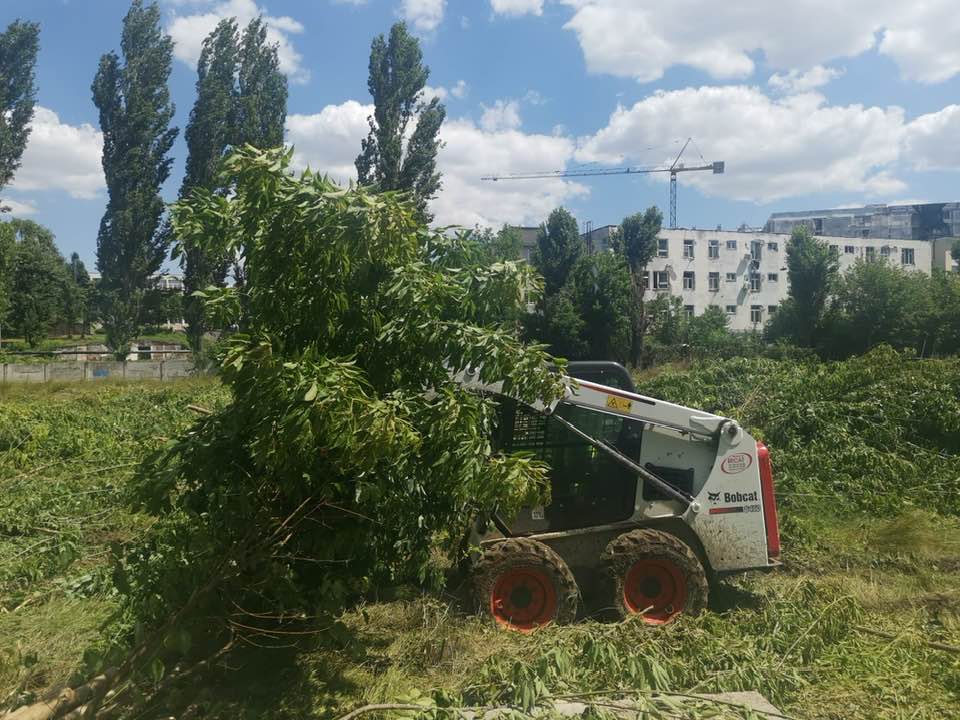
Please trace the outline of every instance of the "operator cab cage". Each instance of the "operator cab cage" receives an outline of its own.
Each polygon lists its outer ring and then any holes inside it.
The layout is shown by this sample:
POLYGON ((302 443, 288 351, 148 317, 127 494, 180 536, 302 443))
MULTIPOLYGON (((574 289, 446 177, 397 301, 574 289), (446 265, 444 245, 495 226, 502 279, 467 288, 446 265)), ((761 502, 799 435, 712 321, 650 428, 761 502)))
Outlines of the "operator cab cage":
MULTIPOLYGON (((638 482, 637 473, 614 456, 582 436, 587 434, 635 463, 640 463, 645 421, 600 411, 593 408, 560 402, 551 414, 544 414, 510 397, 499 396, 499 424, 495 445, 503 451, 529 453, 550 466, 550 503, 546 507, 524 508, 510 524, 510 535, 523 535, 579 529, 625 521, 634 516, 638 491, 644 501, 670 501, 670 497, 650 482, 638 482), (582 434, 575 433, 568 425, 574 425, 582 434)), ((634 393, 635 387, 627 369, 612 362, 570 362, 566 370, 572 378, 634 393)), ((694 471, 688 467, 670 467, 648 464, 646 469, 685 494, 693 495, 694 471)))

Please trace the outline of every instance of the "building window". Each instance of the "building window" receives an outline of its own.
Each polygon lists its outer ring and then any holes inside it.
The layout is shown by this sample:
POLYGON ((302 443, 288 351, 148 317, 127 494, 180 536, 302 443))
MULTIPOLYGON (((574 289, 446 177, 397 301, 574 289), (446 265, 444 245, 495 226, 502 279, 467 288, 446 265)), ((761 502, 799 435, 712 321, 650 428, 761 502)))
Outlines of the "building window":
POLYGON ((654 287, 655 290, 669 290, 669 273, 666 271, 654 271, 653 275, 654 287))
POLYGON ((683 258, 694 258, 694 241, 691 239, 685 239, 683 242, 683 258))
POLYGON ((762 322, 762 306, 758 305, 752 305, 750 312, 750 319, 751 323, 758 323, 762 322))
POLYGON ((774 315, 777 311, 777 306, 775 305, 768 305, 767 310, 769 315, 774 315))
POLYGON ((684 305, 684 314, 686 318, 693 318, 695 313, 695 307, 692 305, 684 305))
POLYGON ((868 229, 863 229, 865 230, 861 230, 861 234, 860 237, 864 239, 869 238, 870 234, 870 230, 868 229))
POLYGON ((664 258, 668 257, 668 240, 661 237, 658 241, 658 257, 664 258))
POLYGON ((847 254, 855 254, 855 247, 850 245, 845 245, 844 248, 844 253, 847 254))
POLYGON ((728 282, 736 282, 736 273, 732 272, 727 272, 725 278, 727 283, 728 282))
POLYGON ((709 289, 712 293, 713 292, 719 291, 720 280, 720 276, 719 272, 710 272, 708 277, 709 289))
POLYGON ((752 259, 758 261, 761 259, 762 253, 762 243, 758 241, 752 241, 751 244, 751 250, 750 250, 752 259))
POLYGON ((776 242, 769 242, 768 241, 767 246, 768 251, 773 252, 778 252, 779 248, 778 247, 778 243, 776 242))
POLYGON ((833 244, 829 246, 831 255, 834 257, 838 257, 839 255, 839 246, 837 245, 833 245, 833 244))
POLYGON ((729 250, 736 250, 737 248, 737 241, 735 240, 727 240, 726 243, 726 249, 729 250))
POLYGON ((708 257, 711 259, 715 259, 719 258, 719 240, 710 240, 708 247, 708 257))
POLYGON ((642 271, 642 287, 645 291, 649 289, 650 285, 650 275, 649 271, 642 271))
POLYGON ((814 234, 819 235, 823 233, 823 220, 820 218, 815 218, 813 222, 813 226, 814 234))
POLYGON ((779 276, 778 278, 778 273, 768 273, 767 276, 767 280, 770 282, 778 282, 779 276))
POLYGON ((690 271, 685 271, 683 274, 683 280, 682 278, 683 286, 684 290, 695 290, 695 276, 694 272, 690 271))
POLYGON ((876 251, 875 247, 869 246, 865 248, 865 258, 868 260, 874 260, 876 256, 876 251))
POLYGON ((890 247, 888 246, 882 246, 880 249, 880 253, 881 257, 888 258, 889 258, 890 254, 890 247))
POLYGON ((758 274, 751 274, 750 279, 750 288, 751 292, 759 292, 761 288, 761 276, 758 274))
POLYGON ((910 248, 903 248, 901 251, 901 260, 902 264, 907 265, 915 265, 914 249, 910 248))
POLYGON ((729 315, 735 315, 737 309, 736 305, 726 305, 726 313, 729 315))

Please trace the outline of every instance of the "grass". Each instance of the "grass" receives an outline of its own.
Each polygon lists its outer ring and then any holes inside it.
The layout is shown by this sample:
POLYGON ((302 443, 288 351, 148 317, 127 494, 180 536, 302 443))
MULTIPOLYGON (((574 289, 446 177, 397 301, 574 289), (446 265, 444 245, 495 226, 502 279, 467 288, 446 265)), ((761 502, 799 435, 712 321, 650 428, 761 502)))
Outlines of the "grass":
MULTIPOLYGON (((654 631, 632 620, 622 624, 584 622, 523 635, 501 631, 467 610, 459 598, 406 588, 385 589, 379 598, 346 611, 335 626, 319 628, 316 637, 264 639, 273 648, 243 647, 200 689, 196 704, 208 717, 255 718, 331 717, 363 703, 425 697, 452 704, 504 702, 526 705, 546 696, 621 688, 702 692, 757 689, 791 716, 813 720, 935 719, 960 717, 960 655, 932 648, 930 642, 960 647, 960 523, 955 514, 937 514, 953 505, 844 501, 846 484, 824 484, 813 467, 801 478, 803 448, 780 447, 794 494, 783 503, 785 569, 768 575, 750 575, 725 581, 714 593, 711 611, 654 631)), ((125 511, 123 490, 137 460, 191 423, 190 402, 214 408, 226 398, 216 381, 200 379, 162 385, 22 386, 0 389, 0 639, 0 704, 24 700, 70 676, 116 606, 108 570, 112 543, 130 542, 151 520, 125 511)), ((741 407, 749 398, 749 380, 731 363, 726 372, 695 367, 682 371, 666 370, 647 380, 686 403, 695 400, 686 379, 700 374, 701 392, 741 407)), ((782 417, 748 414, 775 439, 807 431, 815 442, 824 443, 819 426, 789 430, 782 417)), ((899 468, 895 458, 870 470, 876 487, 885 487, 884 467, 899 468)), ((947 456, 929 481, 943 484, 955 461, 947 456)), ((931 372, 947 388, 955 371, 942 366, 931 372)), ((853 444, 878 443, 886 437, 862 432, 853 444)), ((910 487, 922 488, 921 469, 914 468, 910 487)), ((789 368, 764 365, 770 379, 789 368)), ((822 411, 824 423, 848 422, 822 411)), ((679 717, 708 717, 687 707, 679 717)), ((888 402, 879 409, 889 418, 895 408, 888 402)), ((821 399, 807 395, 800 400, 817 406, 821 399)))
MULTIPOLYGON (((91 333, 82 337, 78 335, 71 337, 49 337, 44 339, 34 348, 30 348, 22 338, 3 338, 2 350, 7 351, 31 351, 36 352, 51 351, 95 344, 105 344, 106 336, 102 333, 91 333)), ((186 334, 182 332, 166 331, 161 330, 156 332, 144 332, 137 337, 135 341, 154 341, 166 343, 176 343, 188 347, 189 343, 186 334)))
POLYGON ((164 384, 55 384, 0 387, 0 639, 0 701, 64 681, 76 667, 85 646, 97 636, 99 626, 114 604, 108 568, 112 543, 130 542, 150 519, 128 513, 123 504, 124 488, 140 459, 186 428, 196 415, 186 407, 192 403, 214 408, 225 399, 225 392, 214 379, 196 379, 164 384))

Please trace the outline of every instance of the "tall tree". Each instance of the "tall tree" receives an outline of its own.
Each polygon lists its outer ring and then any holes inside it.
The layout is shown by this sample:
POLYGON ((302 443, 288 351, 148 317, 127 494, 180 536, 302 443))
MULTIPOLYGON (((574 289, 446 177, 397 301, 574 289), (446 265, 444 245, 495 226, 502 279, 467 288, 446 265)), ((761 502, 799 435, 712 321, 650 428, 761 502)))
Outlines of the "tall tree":
POLYGON ((267 42, 267 28, 261 17, 250 22, 244 32, 239 49, 238 88, 238 105, 234 143, 237 147, 247 144, 263 149, 282 146, 287 105, 288 89, 286 76, 280 71, 277 46, 267 42))
POLYGON ((800 225, 794 228, 787 246, 787 262, 789 286, 789 293, 770 326, 770 336, 775 337, 786 337, 802 347, 814 347, 823 322, 828 301, 837 281, 839 261, 836 255, 825 242, 812 236, 808 227, 800 225))
POLYGON ((426 209, 427 203, 441 188, 441 174, 436 168, 436 158, 440 147, 439 130, 445 118, 445 106, 436 98, 423 102, 423 91, 429 75, 429 68, 423 65, 419 41, 408 33, 405 23, 399 22, 392 27, 388 39, 381 35, 373 40, 370 53, 368 87, 374 102, 374 115, 368 119, 370 127, 369 136, 362 141, 362 151, 355 161, 359 184, 376 186, 380 190, 400 190, 412 193, 421 216, 429 220, 430 216, 426 209), (414 118, 416 124, 407 142, 407 130, 414 118))
POLYGON ((65 279, 62 290, 62 318, 66 325, 68 336, 72 336, 74 326, 79 323, 81 327, 81 336, 86 334, 89 321, 88 314, 88 304, 90 296, 90 278, 84 264, 75 251, 64 265, 64 275, 65 279))
POLYGON ((578 260, 586 251, 585 244, 580 236, 577 221, 569 211, 561 207, 551 212, 546 222, 541 225, 538 233, 537 244, 533 252, 532 262, 544 278, 544 291, 547 296, 557 294, 565 284, 571 271, 578 260))
POLYGON ((32 221, 15 219, 8 223, 14 234, 15 246, 13 255, 10 318, 12 330, 22 336, 31 347, 35 347, 47 334, 51 326, 62 319, 62 300, 67 278, 63 259, 56 246, 53 234, 49 229, 32 221))
MULTIPOLYGON (((203 188, 222 195, 227 189, 217 180, 220 163, 237 134, 239 93, 237 89, 238 41, 237 24, 235 18, 226 18, 205 38, 198 64, 197 95, 185 132, 188 154, 185 173, 179 195, 181 200, 187 198, 193 189, 203 188)), ((184 282, 186 296, 184 300, 184 312, 191 347, 198 352, 205 327, 202 302, 191 293, 223 281, 228 264, 225 258, 212 256, 202 247, 193 247, 183 252, 184 282)))
POLYGON ((0 189, 9 184, 20 164, 27 142, 36 99, 35 68, 38 49, 39 24, 15 20, 0 36, 0 189))
POLYGON ((158 270, 167 252, 169 237, 160 227, 164 209, 160 188, 169 175, 172 161, 168 154, 178 131, 170 126, 174 111, 167 86, 172 61, 173 41, 161 31, 159 9, 155 3, 145 7, 142 0, 134 0, 124 20, 121 45, 124 65, 114 51, 103 55, 92 86, 93 99, 98 110, 104 138, 103 165, 109 199, 97 238, 97 266, 101 273, 105 304, 103 317, 108 346, 117 354, 125 354, 138 329, 139 305, 150 276, 158 270))
POLYGON ((623 219, 614 240, 614 248, 625 259, 630 278, 631 302, 630 361, 636 367, 641 367, 648 320, 644 303, 646 266, 657 252, 657 236, 661 230, 663 217, 659 209, 651 206, 643 213, 636 213, 623 219))

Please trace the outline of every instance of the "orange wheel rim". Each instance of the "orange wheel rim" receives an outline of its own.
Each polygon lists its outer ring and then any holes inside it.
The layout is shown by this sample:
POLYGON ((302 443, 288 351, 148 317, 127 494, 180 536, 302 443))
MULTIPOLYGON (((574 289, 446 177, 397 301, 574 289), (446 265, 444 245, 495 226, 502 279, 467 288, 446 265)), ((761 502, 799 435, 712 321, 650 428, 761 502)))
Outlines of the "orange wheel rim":
POLYGON ((678 566, 669 560, 655 559, 645 559, 635 562, 627 571, 624 584, 624 602, 630 613, 642 613, 645 622, 658 625, 671 621, 685 609, 688 594, 686 579, 678 566))
POLYGON ((546 572, 538 568, 523 567, 511 569, 501 574, 497 579, 491 594, 490 605, 491 613, 497 622, 512 629, 523 631, 529 631, 553 621, 557 610, 557 593, 553 582, 546 572))

